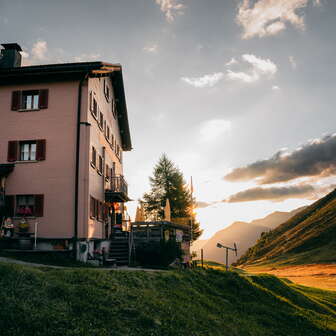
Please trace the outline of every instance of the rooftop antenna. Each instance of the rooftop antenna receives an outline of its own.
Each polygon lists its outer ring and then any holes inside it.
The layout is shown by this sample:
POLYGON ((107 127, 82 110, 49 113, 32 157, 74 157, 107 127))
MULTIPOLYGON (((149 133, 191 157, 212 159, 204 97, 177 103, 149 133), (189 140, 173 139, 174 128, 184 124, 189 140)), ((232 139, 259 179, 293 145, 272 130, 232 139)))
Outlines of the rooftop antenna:
POLYGON ((225 246, 220 243, 217 243, 217 247, 220 248, 225 248, 226 250, 226 271, 230 270, 229 269, 228 260, 228 251, 231 250, 235 252, 235 253, 237 257, 237 247, 236 243, 234 243, 234 247, 233 248, 231 247, 225 246))

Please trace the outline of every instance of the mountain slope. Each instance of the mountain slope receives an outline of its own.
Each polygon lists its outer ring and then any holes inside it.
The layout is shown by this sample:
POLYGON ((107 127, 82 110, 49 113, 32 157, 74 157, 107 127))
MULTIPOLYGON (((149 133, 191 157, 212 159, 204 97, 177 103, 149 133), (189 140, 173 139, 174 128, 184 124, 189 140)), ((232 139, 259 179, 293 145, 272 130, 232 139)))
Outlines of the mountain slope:
POLYGON ((249 263, 257 261, 264 261, 277 258, 295 263, 315 263, 332 262, 336 261, 336 189, 326 196, 309 206, 275 229, 263 235, 259 240, 256 245, 252 247, 238 260, 237 264, 249 263))
POLYGON ((236 256, 231 251, 229 254, 229 263, 235 262, 240 256, 246 252, 249 247, 256 243, 262 232, 267 232, 290 218, 300 210, 298 209, 289 212, 274 212, 261 219, 254 220, 249 223, 243 222, 235 222, 229 226, 219 231, 214 235, 202 246, 204 255, 204 259, 224 263, 225 261, 225 250, 216 247, 217 243, 220 242, 227 246, 233 246, 234 241, 238 247, 238 256, 236 256))

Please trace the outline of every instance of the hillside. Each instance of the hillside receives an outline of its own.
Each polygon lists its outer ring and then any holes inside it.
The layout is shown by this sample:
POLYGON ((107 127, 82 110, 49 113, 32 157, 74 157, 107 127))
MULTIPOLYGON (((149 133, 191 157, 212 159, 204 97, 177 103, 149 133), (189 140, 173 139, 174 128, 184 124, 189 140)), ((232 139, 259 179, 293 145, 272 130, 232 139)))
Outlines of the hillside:
POLYGON ((20 266, 0 264, 0 298, 1 302, 0 317, 1 336, 20 335, 26 336, 85 335, 99 336, 104 335, 170 336, 189 335, 193 336, 216 335, 256 336, 266 335, 289 336, 294 335, 327 336, 336 334, 336 293, 298 286, 291 283, 287 283, 273 276, 244 276, 237 273, 208 270, 156 272, 127 271, 67 270, 33 269, 20 266))
MULTIPOLYGON (((270 214, 263 218, 254 220, 248 223, 244 222, 235 222, 224 229, 219 231, 214 235, 200 247, 197 249, 203 248, 204 257, 205 259, 223 263, 225 262, 225 251, 216 247, 217 242, 220 242, 228 246, 232 246, 234 242, 238 244, 238 254, 237 258, 233 253, 229 253, 229 262, 231 263, 236 261, 240 256, 246 252, 249 247, 253 246, 260 237, 261 233, 269 231, 290 218, 298 212, 302 208, 287 212, 275 212, 270 214)), ((194 247, 193 245, 193 250, 198 250, 194 247)))
POLYGON ((336 190, 335 190, 301 211, 293 217, 273 230, 263 235, 254 246, 249 249, 238 261, 237 264, 242 264, 256 262, 282 261, 285 263, 301 264, 335 262, 336 258, 335 252, 336 248, 336 190))

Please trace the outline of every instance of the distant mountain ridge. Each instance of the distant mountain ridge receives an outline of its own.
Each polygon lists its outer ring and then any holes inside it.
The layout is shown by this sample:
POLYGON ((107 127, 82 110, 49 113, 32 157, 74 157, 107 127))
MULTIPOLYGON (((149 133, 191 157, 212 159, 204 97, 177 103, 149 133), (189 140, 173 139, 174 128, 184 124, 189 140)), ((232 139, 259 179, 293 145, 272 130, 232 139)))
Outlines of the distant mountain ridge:
POLYGON ((248 264, 254 262, 262 262, 276 259, 297 264, 313 263, 336 262, 336 188, 334 191, 299 212, 293 217, 282 224, 273 230, 263 235, 254 246, 251 247, 237 262, 237 264, 248 264))
POLYGON ((234 262, 247 251, 248 248, 254 245, 259 238, 262 232, 267 232, 273 229, 293 216, 303 208, 299 208, 289 212, 280 212, 278 211, 270 214, 263 218, 254 220, 248 223, 246 222, 238 221, 223 229, 214 234, 211 238, 204 242, 199 243, 195 242, 192 248, 192 251, 196 251, 200 256, 200 249, 203 248, 204 259, 223 263, 225 260, 224 250, 216 247, 217 243, 219 242, 227 246, 233 246, 233 243, 237 243, 238 249, 238 256, 236 256, 232 253, 229 254, 229 263, 234 262))

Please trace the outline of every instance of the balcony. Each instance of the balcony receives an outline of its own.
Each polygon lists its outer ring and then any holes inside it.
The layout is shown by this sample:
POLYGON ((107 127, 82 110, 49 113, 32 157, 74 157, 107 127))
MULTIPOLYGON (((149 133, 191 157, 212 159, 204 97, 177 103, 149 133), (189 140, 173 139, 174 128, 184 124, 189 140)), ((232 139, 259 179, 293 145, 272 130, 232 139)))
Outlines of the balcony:
POLYGON ((130 200, 128 196, 128 186, 123 176, 119 175, 121 176, 112 176, 110 179, 110 188, 105 190, 105 201, 113 203, 114 202, 126 202, 130 200))

